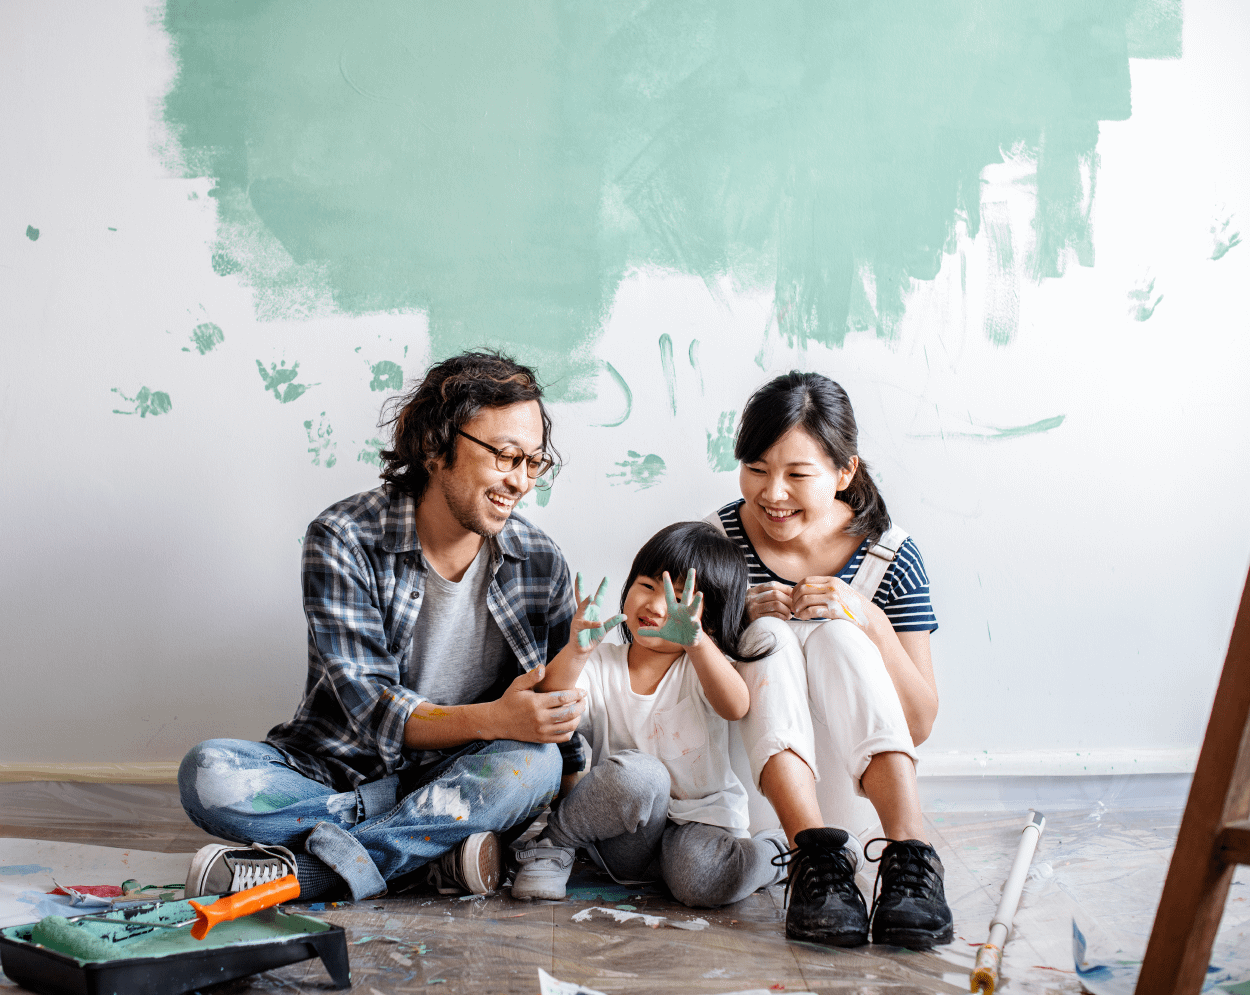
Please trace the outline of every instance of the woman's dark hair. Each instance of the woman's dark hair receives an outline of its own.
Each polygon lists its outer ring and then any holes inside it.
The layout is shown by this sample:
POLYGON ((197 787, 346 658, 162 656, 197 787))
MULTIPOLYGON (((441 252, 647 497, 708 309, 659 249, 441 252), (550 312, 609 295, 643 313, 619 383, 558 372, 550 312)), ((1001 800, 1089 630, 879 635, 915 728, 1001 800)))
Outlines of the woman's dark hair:
MULTIPOLYGON (((839 384, 818 373, 791 371, 768 382, 750 397, 744 410, 734 452, 735 458, 745 464, 757 462, 790 428, 801 427, 819 443, 838 469, 845 469, 857 454, 857 425, 848 396, 839 384)), ((836 495, 853 509, 854 517, 845 531, 875 544, 890 526, 890 518, 884 501, 869 473, 868 467, 861 457, 856 471, 846 489, 836 495)))
POLYGON ((454 465, 457 431, 482 409, 532 401, 539 403, 543 430, 542 448, 559 463, 559 457, 551 443, 552 422, 542 402, 542 389, 533 370, 493 351, 475 351, 454 356, 432 366, 407 394, 391 399, 384 408, 380 427, 393 427, 392 447, 379 453, 384 467, 380 478, 420 499, 430 479, 428 464, 441 456, 449 467, 454 465))
MULTIPOLYGON (((728 658, 744 662, 758 660, 772 651, 772 646, 754 654, 745 653, 740 642, 747 625, 745 602, 749 577, 746 559, 737 544, 713 526, 703 521, 677 522, 662 529, 649 539, 635 556, 621 594, 621 608, 623 612, 628 591, 639 576, 659 579, 666 570, 676 583, 683 583, 690 567, 696 570, 696 590, 703 593, 702 627, 728 658)), ((626 642, 633 641, 628 626, 622 626, 626 642)))

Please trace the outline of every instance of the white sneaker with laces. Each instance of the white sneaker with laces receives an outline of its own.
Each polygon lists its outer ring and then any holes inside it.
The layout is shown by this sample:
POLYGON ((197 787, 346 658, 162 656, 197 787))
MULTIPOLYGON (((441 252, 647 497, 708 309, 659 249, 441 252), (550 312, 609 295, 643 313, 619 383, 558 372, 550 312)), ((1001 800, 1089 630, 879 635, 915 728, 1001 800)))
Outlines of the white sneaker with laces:
POLYGON ((454 894, 464 891, 477 895, 485 895, 495 891, 500 883, 502 854, 498 836, 493 832, 481 832, 473 834, 429 864, 427 879, 441 894, 454 894))
POLYGON ((295 855, 285 847, 253 843, 248 847, 224 844, 211 844, 203 847, 193 856, 186 882, 185 898, 231 894, 296 873, 295 855))
POLYGON ((517 852, 516 857, 520 865, 511 888, 512 898, 543 899, 558 900, 566 897, 566 887, 575 855, 573 849, 557 846, 547 839, 539 839, 533 841, 517 852))

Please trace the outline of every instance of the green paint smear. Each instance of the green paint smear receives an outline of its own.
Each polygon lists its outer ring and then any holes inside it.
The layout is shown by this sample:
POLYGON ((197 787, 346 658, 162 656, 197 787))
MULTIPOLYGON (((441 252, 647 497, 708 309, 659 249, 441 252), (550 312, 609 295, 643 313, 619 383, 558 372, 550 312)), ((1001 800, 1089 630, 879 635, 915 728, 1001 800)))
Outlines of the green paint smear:
POLYGON ((254 812, 269 812, 284 808, 298 801, 297 797, 274 793, 267 793, 263 792, 255 795, 252 801, 252 807, 254 812))
POLYGON ((164 21, 179 69, 163 106, 184 175, 214 177, 219 236, 210 251, 215 272, 240 272, 261 320, 291 319, 331 311, 354 315, 416 310, 427 312, 433 360, 475 344, 500 345, 541 370, 553 401, 591 397, 597 365, 593 348, 622 278, 635 267, 657 266, 701 277, 712 291, 725 273, 742 286, 773 288, 779 332, 789 340, 840 344, 851 327, 893 337, 913 280, 932 280, 953 244, 957 216, 975 237, 981 226, 979 171, 1019 145, 1037 161, 1036 249, 1012 263, 1034 280, 1061 275, 1070 256, 1092 265, 1091 197, 1081 175, 1096 176, 1099 122, 1130 115, 1129 57, 1174 58, 1180 54, 1181 0, 1013 0, 847 4, 816 0, 667 0, 465 5, 389 0, 360 7, 331 0, 276 0, 262 5, 223 0, 168 0, 164 21))
POLYGON ((212 323, 202 323, 194 328, 191 335, 192 344, 201 355, 208 353, 217 345, 224 341, 224 335, 220 327, 212 323))
POLYGON ((669 333, 663 333, 659 339, 660 360, 665 382, 669 404, 672 414, 676 416, 676 377, 673 354, 673 344, 669 333))
POLYGON ((401 390, 403 386, 403 370, 398 364, 388 361, 381 361, 371 367, 373 378, 369 385, 371 391, 401 390))
POLYGON ((917 438, 968 439, 983 441, 996 441, 1044 433, 1057 428, 1065 421, 1066 416, 1061 414, 1025 425, 1009 427, 988 427, 982 432, 956 432, 944 431, 938 434, 911 436, 917 438))
POLYGON ((725 472, 737 469, 738 462, 734 455, 736 436, 734 429, 736 411, 721 412, 718 419, 717 432, 715 436, 708 430, 707 434, 707 460, 710 467, 717 472, 725 472))
POLYGON ((40 230, 28 225, 26 232, 26 236, 32 241, 37 241, 40 235, 40 230))
POLYGON ((258 359, 256 363, 266 390, 272 391, 276 399, 283 404, 292 402, 301 396, 311 386, 295 382, 298 375, 299 362, 296 362, 288 369, 284 360, 279 364, 271 364, 267 372, 262 361, 258 359))
POLYGON ((314 466, 322 466, 328 470, 337 464, 337 457, 335 453, 337 446, 337 441, 333 439, 333 428, 325 419, 326 412, 321 411, 316 429, 314 429, 312 420, 305 420, 303 424, 309 445, 307 451, 312 457, 311 461, 314 466))
MULTIPOLYGON (((375 437, 367 440, 365 447, 357 454, 357 461, 369 463, 380 468, 381 464, 380 451, 386 447, 386 443, 382 440, 375 437)), ((306 427, 311 427, 311 423, 306 427)))
POLYGON ((625 460, 614 464, 622 469, 618 472, 610 472, 606 476, 617 484, 629 484, 640 490, 649 488, 661 482, 667 468, 663 459, 658 454, 648 454, 644 455, 629 449, 625 460))
POLYGON ((144 385, 133 398, 121 392, 119 388, 111 388, 111 392, 115 393, 123 400, 132 405, 130 409, 113 409, 113 414, 132 415, 137 414, 142 418, 146 418, 149 414, 155 417, 169 412, 172 408, 172 402, 170 397, 167 393, 160 391, 153 391, 144 385))
POLYGON ((1217 220, 1210 230, 1213 237, 1213 245, 1212 252, 1209 258, 1213 260, 1219 260, 1233 248, 1240 244, 1240 231, 1230 230, 1234 217, 1230 216, 1221 221, 1217 220))
POLYGON ((605 423, 600 423, 600 427, 616 427, 624 423, 629 417, 632 411, 632 403, 633 397, 631 389, 622 376, 610 362, 605 362, 604 365, 614 381, 624 395, 625 405, 623 413, 617 420, 605 423))

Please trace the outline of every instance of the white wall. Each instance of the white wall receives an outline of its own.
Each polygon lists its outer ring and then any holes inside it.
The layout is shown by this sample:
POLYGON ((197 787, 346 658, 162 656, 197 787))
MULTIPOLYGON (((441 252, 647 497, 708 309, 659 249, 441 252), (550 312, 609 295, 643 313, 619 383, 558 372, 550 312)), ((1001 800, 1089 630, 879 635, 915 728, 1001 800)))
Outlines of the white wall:
MULTIPOLYGON (((620 288, 597 350, 636 390, 628 428, 593 427, 618 416, 622 401, 605 373, 595 402, 554 406, 559 446, 569 461, 548 507, 525 511, 559 541, 575 568, 620 579, 640 541, 668 521, 701 516, 736 494, 736 473, 714 473, 706 463, 704 429, 771 375, 794 366, 820 370, 844 383, 860 416, 862 453, 875 468, 895 519, 917 537, 929 567, 941 627, 933 642, 943 708, 926 753, 959 761, 1022 751, 1116 755, 1192 749, 1200 739, 1250 554, 1246 439, 1250 434, 1250 324, 1244 299, 1250 247, 1210 260, 1210 227, 1218 217, 1250 218, 1250 69, 1244 57, 1250 19, 1244 2, 1187 3, 1183 60, 1132 62, 1132 119, 1103 124, 1095 208, 1096 266, 1020 287, 1022 327, 1012 348, 994 347, 980 332, 984 244, 964 237, 933 283, 916 283, 898 341, 852 332, 842 349, 795 350, 770 333, 760 367, 754 360, 772 300, 724 282, 716 298, 700 280, 665 272, 634 272, 620 288), (606 478, 628 447, 661 454, 670 469, 661 485, 641 491, 606 478), (679 377, 677 418, 668 411, 656 340, 671 334, 679 377), (1131 320, 1126 295, 1145 276, 1165 298, 1148 322, 1131 320), (965 437, 1063 414, 1063 425, 1045 433, 998 439, 965 437), (703 341, 703 392, 685 354, 693 337, 703 341), (961 253, 975 278, 960 291, 961 253)), ((422 314, 258 322, 249 289, 206 265, 216 225, 209 180, 173 179, 159 163, 157 109, 173 69, 162 35, 139 4, 4 3, 0 54, 0 135, 0 467, 1 762, 176 761, 190 744, 212 736, 260 737, 295 708, 305 674, 298 545, 307 522, 333 500, 375 485, 376 469, 355 456, 372 435, 382 394, 370 392, 360 342, 407 346, 406 373, 416 373, 428 347, 422 314), (284 406, 258 389, 255 357, 298 357, 310 392, 284 406), (144 384, 170 393, 175 407, 162 417, 115 416, 120 397, 144 384), (335 467, 312 465, 303 422, 325 414, 337 442, 335 467), (182 351, 194 325, 218 324, 226 340, 207 355, 182 351)), ((1026 210, 1029 190, 1001 170, 986 170, 984 190, 1026 210)))

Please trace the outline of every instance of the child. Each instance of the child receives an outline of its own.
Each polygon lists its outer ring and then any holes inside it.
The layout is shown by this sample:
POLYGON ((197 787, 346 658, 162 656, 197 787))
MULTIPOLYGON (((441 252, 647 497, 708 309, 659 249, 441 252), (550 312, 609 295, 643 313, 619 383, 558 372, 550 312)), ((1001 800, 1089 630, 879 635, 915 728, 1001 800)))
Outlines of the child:
POLYGON ((728 764, 728 723, 745 715, 750 703, 748 688, 729 659, 757 659, 740 647, 748 575, 745 559, 732 541, 704 522, 682 522, 661 530, 637 553, 622 593, 622 614, 600 624, 599 613, 607 582, 605 578, 593 600, 583 594, 578 576, 578 611, 571 626, 576 635, 550 664, 539 691, 583 688, 588 703, 579 728, 592 747, 592 767, 553 811, 542 834, 517 853, 520 866, 511 891, 516 898, 563 899, 576 848, 583 847, 620 884, 661 878, 675 897, 688 906, 713 907, 738 901, 757 889, 778 882, 784 872, 778 855, 788 851, 784 834, 776 829, 748 837, 747 793, 728 764), (624 620, 626 644, 598 644, 606 632, 624 620), (686 578, 679 596, 669 575, 686 578))

